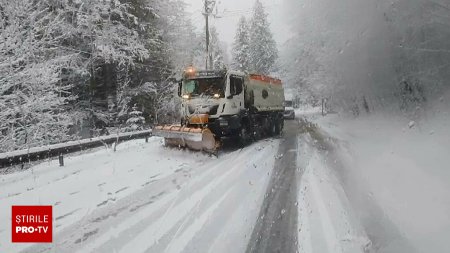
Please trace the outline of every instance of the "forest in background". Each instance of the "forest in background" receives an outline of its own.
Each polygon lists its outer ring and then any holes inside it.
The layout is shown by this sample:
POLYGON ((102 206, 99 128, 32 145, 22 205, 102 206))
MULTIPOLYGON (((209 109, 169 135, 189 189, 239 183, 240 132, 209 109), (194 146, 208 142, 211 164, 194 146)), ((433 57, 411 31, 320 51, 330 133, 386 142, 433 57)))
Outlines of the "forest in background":
MULTIPOLYGON (((196 30, 185 2, 181 0, 22 0, 14 1, 0 0, 0 152, 4 152, 38 146, 42 146, 71 140, 140 129, 158 124, 177 122, 179 118, 179 100, 176 95, 177 83, 181 73, 187 66, 204 67, 206 56, 205 34, 196 30)), ((256 0, 252 17, 249 22, 238 28, 234 49, 239 51, 229 63, 225 44, 219 40, 219 33, 214 26, 210 27, 210 49, 215 69, 227 68, 230 64, 239 70, 268 74, 274 70, 278 51, 267 21, 267 15, 260 1, 256 0), (248 65, 241 65, 240 60, 249 58, 248 65), (246 41, 239 41, 243 35, 246 41)))
MULTIPOLYGON (((83 138, 136 129, 136 122, 150 127, 154 124, 175 122, 178 117, 179 102, 176 96, 176 79, 185 67, 191 65, 204 67, 205 61, 205 36, 192 22, 183 0, 20 0, 14 1, 0 0, 0 152, 45 145, 83 138)), ((396 0, 392 1, 346 0, 338 2, 330 0, 307 1, 283 0, 286 15, 282 16, 292 32, 291 38, 278 51, 263 5, 256 0, 251 19, 243 16, 238 25, 229 63, 226 48, 219 39, 219 31, 211 27, 211 46, 215 68, 231 67, 242 71, 274 74, 281 78, 292 94, 305 104, 319 105, 326 98, 330 110, 348 112, 356 116, 377 111, 399 112, 413 119, 419 119, 433 108, 432 113, 445 112, 450 105, 450 3, 444 0, 396 0)))
POLYGON ((349 0, 338 1, 330 0, 299 1, 295 0, 284 0, 287 21, 293 34, 292 38, 283 45, 279 63, 283 72, 284 80, 305 103, 319 104, 323 98, 328 100, 333 110, 349 112, 355 115, 377 111, 398 112, 412 118, 420 118, 433 106, 433 112, 440 113, 450 107, 450 2, 446 0, 395 0, 391 1, 349 0))
POLYGON ((40 146, 72 139, 90 137, 125 128, 130 117, 137 117, 138 121, 144 118, 149 124, 171 122, 178 112, 177 102, 174 98, 175 74, 202 57, 202 38, 196 32, 185 9, 185 3, 180 0, 113 0, 109 1, 89 0, 0 0, 0 152, 35 146, 40 146))

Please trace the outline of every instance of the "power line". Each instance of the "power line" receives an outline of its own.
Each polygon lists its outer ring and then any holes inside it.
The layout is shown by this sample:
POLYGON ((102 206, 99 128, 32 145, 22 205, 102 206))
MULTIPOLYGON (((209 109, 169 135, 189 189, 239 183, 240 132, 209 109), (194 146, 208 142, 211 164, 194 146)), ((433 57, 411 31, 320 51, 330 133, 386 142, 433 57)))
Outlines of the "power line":
MULTIPOLYGON (((223 18, 239 16, 246 14, 249 14, 253 12, 253 7, 244 9, 236 10, 224 10, 221 14, 217 14, 218 18, 223 18)), ((276 4, 264 5, 265 9, 279 6, 281 5, 278 3, 274 3, 276 4)))

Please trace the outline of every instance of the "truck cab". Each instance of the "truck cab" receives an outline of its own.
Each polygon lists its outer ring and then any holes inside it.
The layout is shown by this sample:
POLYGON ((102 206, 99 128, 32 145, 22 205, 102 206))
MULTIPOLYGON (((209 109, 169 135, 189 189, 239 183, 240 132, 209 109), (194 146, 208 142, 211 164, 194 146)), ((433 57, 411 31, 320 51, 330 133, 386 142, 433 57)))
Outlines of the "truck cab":
POLYGON ((282 123, 278 118, 282 118, 284 95, 281 80, 262 75, 250 75, 239 71, 217 70, 196 70, 193 68, 189 68, 184 72, 182 80, 179 83, 178 95, 181 97, 181 124, 186 127, 203 128, 208 128, 213 132, 216 137, 225 137, 242 135, 241 131, 254 132, 259 132, 259 127, 265 132, 270 132, 271 127, 278 129, 282 129, 282 123))
POLYGON ((182 99, 181 104, 182 125, 194 127, 197 126, 208 126, 216 135, 223 136, 230 134, 233 130, 240 127, 241 114, 245 111, 244 93, 245 74, 237 71, 212 70, 199 70, 189 69, 184 72, 183 78, 179 84, 179 95, 182 99))

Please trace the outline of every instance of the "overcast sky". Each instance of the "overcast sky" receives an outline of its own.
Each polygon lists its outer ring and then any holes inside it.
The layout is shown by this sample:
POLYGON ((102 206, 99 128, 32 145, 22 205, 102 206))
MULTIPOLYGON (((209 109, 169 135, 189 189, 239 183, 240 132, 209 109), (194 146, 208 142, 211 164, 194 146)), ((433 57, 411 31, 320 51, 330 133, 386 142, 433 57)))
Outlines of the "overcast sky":
MULTIPOLYGON (((241 16, 243 15, 250 19, 255 0, 218 0, 218 13, 221 18, 216 19, 212 19, 212 24, 216 27, 222 41, 226 42, 229 49, 231 49, 235 34, 237 24, 241 16)), ((276 40, 279 46, 289 38, 289 31, 288 27, 285 23, 284 25, 282 4, 283 0, 260 0, 264 5, 269 16, 269 21, 276 40)), ((202 14, 203 4, 204 0, 185 0, 186 3, 190 5, 188 11, 192 13, 192 18, 194 25, 196 25, 199 31, 205 26, 205 20, 202 14)))

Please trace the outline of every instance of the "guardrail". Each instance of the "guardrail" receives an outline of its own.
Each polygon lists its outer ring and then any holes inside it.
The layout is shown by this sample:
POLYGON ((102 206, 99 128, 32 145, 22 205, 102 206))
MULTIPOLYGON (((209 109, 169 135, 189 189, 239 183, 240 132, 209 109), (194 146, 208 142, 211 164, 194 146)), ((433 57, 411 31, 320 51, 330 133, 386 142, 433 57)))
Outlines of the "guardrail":
POLYGON ((132 132, 128 133, 114 134, 112 135, 80 140, 40 147, 31 148, 24 150, 20 150, 4 153, 0 153, 0 169, 14 165, 18 165, 34 161, 42 160, 54 157, 59 157, 60 166, 64 166, 63 155, 81 151, 106 145, 134 139, 145 138, 147 142, 152 133, 151 129, 146 131, 132 132))

